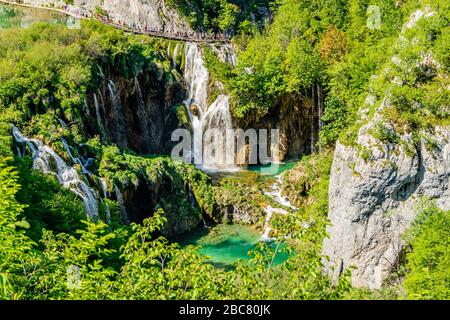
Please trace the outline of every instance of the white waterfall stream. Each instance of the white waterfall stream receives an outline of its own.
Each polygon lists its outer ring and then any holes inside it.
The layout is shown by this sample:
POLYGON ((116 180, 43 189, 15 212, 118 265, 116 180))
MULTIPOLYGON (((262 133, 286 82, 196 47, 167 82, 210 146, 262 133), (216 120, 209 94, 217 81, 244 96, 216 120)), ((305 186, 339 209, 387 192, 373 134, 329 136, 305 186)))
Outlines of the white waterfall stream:
POLYGON ((138 120, 139 118, 139 125, 141 130, 142 138, 143 141, 150 141, 150 139, 148 127, 148 120, 149 116, 148 116, 144 99, 139 81, 135 76, 134 81, 134 82, 136 94, 137 100, 138 98, 137 105, 137 111, 139 115, 138 120))
POLYGON ((83 174, 91 174, 91 173, 88 169, 88 167, 92 164, 93 160, 92 158, 89 158, 85 160, 83 157, 75 157, 72 152, 72 148, 63 137, 61 140, 63 144, 65 149, 71 160, 74 164, 78 164, 81 166, 83 174))
MULTIPOLYGON (((101 136, 104 140, 106 137, 106 133, 105 126, 104 126, 100 110, 100 105, 96 93, 93 94, 94 100, 95 110, 96 112, 97 124, 99 128, 101 136)), ((98 95, 101 97, 101 94, 98 95)), ((103 108, 103 103, 102 106, 103 108)))
POLYGON ((57 120, 63 128, 67 128, 67 124, 61 119, 58 117, 57 116, 57 120))
POLYGON ((120 147, 126 147, 127 145, 124 131, 126 126, 125 123, 125 118, 123 109, 120 97, 117 91, 116 85, 113 80, 109 80, 108 85, 107 85, 111 101, 112 109, 113 113, 115 116, 113 117, 115 121, 114 126, 114 133, 116 137, 117 145, 120 147))
POLYGON ((177 43, 175 46, 174 51, 172 57, 172 67, 175 68, 177 67, 177 60, 179 52, 181 46, 180 43, 177 43))
POLYGON ((127 224, 129 223, 127 211, 124 199, 122 194, 118 186, 116 185, 114 185, 114 189, 116 196, 117 201, 119 205, 121 212, 121 216, 122 222, 123 224, 127 224))
MULTIPOLYGON (((95 193, 80 177, 75 169, 67 164, 53 149, 46 145, 40 140, 28 138, 22 135, 20 131, 17 127, 13 126, 13 135, 17 144, 21 145, 26 144, 32 152, 33 168, 41 171, 47 174, 54 174, 58 179, 61 185, 75 193, 79 197, 81 198, 84 204, 86 214, 90 216, 93 219, 98 216, 98 205, 95 193)), ((68 147, 69 156, 74 159, 70 152, 68 147)))
POLYGON ((294 210, 296 209, 291 203, 288 198, 282 195, 281 184, 282 184, 281 175, 275 177, 275 183, 270 187, 270 191, 265 193, 267 195, 272 199, 278 204, 285 208, 279 208, 273 207, 269 204, 265 209, 266 213, 266 217, 265 222, 263 233, 261 237, 263 241, 267 241, 271 240, 270 236, 271 230, 272 232, 271 220, 274 214, 278 214, 285 215, 289 213, 288 210, 294 210))
POLYGON ((184 77, 187 84, 189 96, 185 103, 190 116, 193 132, 193 142, 192 146, 193 150, 191 157, 196 165, 207 171, 229 170, 235 169, 234 162, 234 155, 233 150, 228 150, 229 146, 226 139, 233 129, 232 119, 229 104, 229 96, 221 94, 208 108, 208 92, 209 74, 197 44, 191 43, 185 44, 185 62, 184 77))
POLYGON ((103 197, 103 203, 105 207, 106 218, 106 222, 108 222, 109 224, 111 217, 111 213, 108 204, 104 201, 109 198, 109 195, 107 183, 105 179, 104 178, 100 178, 99 181, 100 181, 100 185, 102 189, 103 197))

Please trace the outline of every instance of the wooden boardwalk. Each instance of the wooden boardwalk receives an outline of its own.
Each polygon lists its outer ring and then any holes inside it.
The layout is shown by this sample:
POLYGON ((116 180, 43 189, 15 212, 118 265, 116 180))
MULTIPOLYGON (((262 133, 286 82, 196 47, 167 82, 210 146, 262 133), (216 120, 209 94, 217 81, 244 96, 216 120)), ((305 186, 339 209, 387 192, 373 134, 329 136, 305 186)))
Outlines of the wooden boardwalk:
POLYGON ((138 35, 145 35, 162 38, 173 40, 185 41, 189 42, 206 43, 229 42, 231 38, 225 34, 216 34, 192 32, 170 32, 163 30, 155 30, 150 27, 146 26, 129 26, 124 23, 120 23, 99 17, 94 17, 95 19, 100 21, 115 28, 120 29, 126 32, 132 33, 138 35))
POLYGON ((156 29, 146 25, 130 25, 123 21, 114 21, 110 19, 93 14, 87 10, 81 11, 78 15, 68 10, 69 6, 66 6, 59 8, 36 6, 17 2, 13 0, 0 0, 1 3, 5 3, 10 5, 54 11, 68 15, 78 19, 92 19, 100 21, 103 23, 132 34, 141 35, 145 35, 172 40, 176 40, 183 41, 201 43, 208 43, 229 42, 231 38, 229 35, 222 33, 201 33, 192 31, 188 32, 172 32, 161 29, 156 29))

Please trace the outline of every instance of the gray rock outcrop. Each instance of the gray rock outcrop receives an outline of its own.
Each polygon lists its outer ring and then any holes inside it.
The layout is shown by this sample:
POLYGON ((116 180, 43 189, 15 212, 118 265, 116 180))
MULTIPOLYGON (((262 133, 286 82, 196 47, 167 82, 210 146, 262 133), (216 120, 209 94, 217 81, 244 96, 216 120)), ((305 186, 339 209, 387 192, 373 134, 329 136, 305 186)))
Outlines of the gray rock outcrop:
MULTIPOLYGON (((420 210, 421 205, 433 202, 442 210, 450 210, 450 125, 437 125, 432 129, 415 132, 421 139, 413 139, 412 130, 401 130, 385 118, 384 110, 391 107, 388 91, 370 119, 368 109, 376 107, 376 98, 370 95, 360 113, 363 126, 358 131, 356 146, 347 146, 337 143, 331 174, 329 193, 329 217, 331 224, 328 228, 329 238, 325 239, 323 245, 324 264, 327 273, 331 275, 335 281, 344 270, 352 267, 352 284, 357 287, 376 289, 381 288, 383 283, 398 264, 404 245, 403 233, 408 229, 420 210), (383 126, 382 132, 389 138, 383 139, 373 133, 379 130, 379 126, 383 126), (391 142, 389 136, 395 137, 391 142)), ((418 10, 411 17, 403 30, 412 28, 419 19, 429 17, 434 14, 428 10, 418 10)), ((418 65, 426 64, 427 70, 439 70, 437 64, 432 58, 432 52, 424 52, 423 59, 418 65)), ((403 48, 416 44, 415 39, 406 39, 401 33, 398 43, 403 48)), ((403 80, 399 75, 392 78, 392 84, 402 86, 403 80)), ((398 66, 402 64, 401 58, 393 57, 391 62, 398 66)), ((444 112, 448 112, 449 106, 442 106, 444 112)), ((409 71, 410 66, 404 65, 409 71)))
MULTIPOLYGON (((329 216, 332 226, 327 229, 331 237, 324 240, 323 253, 331 259, 324 263, 335 281, 343 270, 351 266, 357 267, 352 271, 352 284, 357 287, 380 288, 384 280, 396 265, 403 245, 402 234, 407 230, 417 214, 418 205, 423 201, 435 199, 438 206, 445 210, 450 210, 450 127, 436 128, 436 144, 432 151, 423 141, 414 154, 409 154, 394 144, 385 144, 380 146, 369 134, 360 134, 360 141, 372 150, 372 159, 367 163, 354 148, 338 144, 335 153, 330 183, 329 198, 329 216)), ((405 136, 401 139, 409 140, 411 136, 405 136)), ((371 127, 370 123, 363 131, 371 127)))

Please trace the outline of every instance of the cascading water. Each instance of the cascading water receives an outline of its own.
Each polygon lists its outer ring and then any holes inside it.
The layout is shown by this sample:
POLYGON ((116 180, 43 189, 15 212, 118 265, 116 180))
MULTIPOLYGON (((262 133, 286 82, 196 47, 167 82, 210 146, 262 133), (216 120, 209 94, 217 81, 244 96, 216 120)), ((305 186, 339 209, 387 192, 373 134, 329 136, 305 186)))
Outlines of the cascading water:
POLYGON ((116 185, 114 185, 114 189, 116 196, 117 201, 119 205, 121 212, 121 219, 123 224, 127 224, 129 223, 128 216, 124 199, 122 194, 118 186, 116 185))
POLYGON ((216 53, 219 58, 221 62, 231 64, 229 65, 236 66, 237 64, 237 58, 236 54, 231 45, 227 44, 225 44, 218 47, 214 45, 211 45, 211 47, 215 53, 216 53))
POLYGON ((126 139, 126 135, 124 134, 125 128, 125 122, 123 110, 119 95, 118 95, 116 86, 114 82, 110 80, 107 85, 111 101, 112 109, 113 114, 116 116, 112 117, 115 119, 114 128, 114 134, 116 135, 116 139, 118 146, 123 148, 127 147, 126 139))
MULTIPOLYGON (((105 126, 104 126, 100 110, 100 105, 96 93, 93 94, 94 100, 95 110, 96 112, 97 124, 99 128, 101 135, 101 136, 104 140, 106 137, 106 133, 105 126)), ((100 96, 101 98, 101 93, 100 96)), ((102 105, 103 107, 103 104, 102 105)))
POLYGON ((324 113, 323 100, 323 94, 322 89, 320 85, 312 85, 312 98, 311 121, 311 153, 314 153, 317 149, 316 144, 319 138, 319 134, 323 126, 322 118, 324 113))
POLYGON ((148 127, 148 117, 142 92, 139 82, 138 78, 134 78, 134 79, 136 94, 138 101, 137 109, 139 116, 138 118, 142 136, 143 141, 150 141, 150 139, 148 127))
POLYGON ((219 166, 223 168, 229 169, 234 167, 234 150, 230 149, 233 145, 226 141, 231 141, 232 137, 227 136, 231 133, 232 126, 232 119, 229 108, 229 96, 225 95, 220 95, 217 99, 209 108, 204 117, 203 124, 204 135, 203 158, 203 167, 207 170, 213 170, 219 166))
POLYGON ((290 202, 288 198, 282 195, 281 185, 282 181, 281 175, 275 177, 275 182, 270 188, 271 191, 264 193, 272 198, 275 202, 285 208, 275 208, 269 205, 265 208, 266 216, 263 234, 261 238, 265 241, 271 240, 270 233, 272 230, 271 224, 271 220, 274 214, 279 214, 284 215, 288 214, 288 210, 294 210, 296 209, 290 202))
POLYGON ((172 57, 172 67, 175 68, 177 67, 177 60, 179 52, 181 46, 180 43, 177 43, 175 46, 174 51, 172 57))
POLYGON ((58 117, 57 116, 57 120, 63 128, 67 128, 67 124, 61 119, 58 117))
POLYGON ((105 209, 106 216, 106 220, 109 224, 111 217, 111 213, 108 204, 104 201, 109 198, 109 195, 107 183, 105 179, 104 178, 100 178, 99 181, 100 181, 100 185, 102 189, 103 197, 103 202, 105 209))
POLYGON ((33 164, 33 168, 41 171, 47 174, 54 174, 58 179, 61 185, 65 188, 69 189, 82 199, 85 209, 86 214, 90 216, 93 219, 98 216, 98 204, 94 192, 85 182, 81 180, 76 170, 68 165, 54 150, 47 146, 42 142, 36 139, 30 139, 23 136, 17 127, 13 126, 13 135, 17 144, 23 145, 24 144, 28 146, 32 154, 33 164))
POLYGON ((188 87, 189 98, 185 102, 191 120, 193 132, 193 151, 191 155, 195 164, 204 169, 209 171, 226 170, 235 169, 234 162, 234 156, 230 155, 227 157, 227 151, 224 147, 214 148, 218 145, 227 146, 224 139, 233 128, 231 115, 229 107, 229 97, 225 95, 220 95, 212 105, 208 108, 208 92, 209 74, 197 45, 193 43, 187 43, 185 47, 185 64, 184 77, 188 87), (214 139, 204 139, 204 134, 208 132, 213 133, 214 139))
POLYGON ((82 167, 83 174, 91 174, 91 173, 88 169, 89 166, 93 163, 93 159, 91 158, 86 159, 88 160, 83 159, 83 157, 78 158, 73 156, 72 149, 72 148, 63 137, 61 140, 67 153, 74 164, 78 164, 82 167))

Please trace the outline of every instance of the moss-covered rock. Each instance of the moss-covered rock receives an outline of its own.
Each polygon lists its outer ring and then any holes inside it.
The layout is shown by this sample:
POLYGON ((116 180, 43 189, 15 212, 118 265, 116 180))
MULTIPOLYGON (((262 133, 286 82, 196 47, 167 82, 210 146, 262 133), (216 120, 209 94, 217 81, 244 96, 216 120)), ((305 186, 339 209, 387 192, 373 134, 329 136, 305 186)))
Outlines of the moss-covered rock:
POLYGON ((203 213, 211 218, 213 215, 215 202, 210 178, 204 173, 185 163, 172 161, 169 157, 160 156, 142 157, 121 151, 116 147, 109 147, 104 149, 99 170, 99 174, 106 179, 108 186, 113 192, 113 186, 117 186, 123 196, 129 220, 140 222, 154 213, 157 209, 162 208, 166 215, 168 221, 162 230, 164 234, 171 236, 187 232, 196 228, 202 220, 203 213))
POLYGON ((262 185, 258 174, 249 172, 236 176, 225 177, 219 181, 218 185, 214 187, 214 193, 217 203, 217 215, 222 221, 243 224, 259 224, 263 222, 265 215, 264 209, 267 204, 267 200, 263 194, 262 185))

